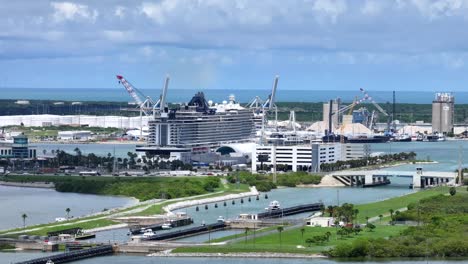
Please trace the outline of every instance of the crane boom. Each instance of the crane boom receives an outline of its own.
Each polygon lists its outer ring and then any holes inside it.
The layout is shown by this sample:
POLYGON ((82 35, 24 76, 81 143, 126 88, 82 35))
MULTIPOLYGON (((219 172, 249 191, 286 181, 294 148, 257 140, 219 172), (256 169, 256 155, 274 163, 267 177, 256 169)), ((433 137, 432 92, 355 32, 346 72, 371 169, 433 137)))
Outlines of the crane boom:
POLYGON ((165 104, 167 93, 168 88, 170 79, 169 75, 166 76, 166 77, 164 86, 162 96, 161 94, 160 105, 160 111, 163 112, 164 110, 165 104))
POLYGON ((364 100, 370 101, 379 111, 380 112, 386 116, 388 116, 388 113, 373 100, 371 96, 369 96, 367 92, 362 88, 360 88, 360 90, 364 95, 364 100))
POLYGON ((279 77, 278 75, 277 75, 274 80, 273 87, 272 86, 272 91, 268 98, 264 104, 263 106, 264 108, 268 108, 268 110, 272 110, 275 106, 275 99, 276 93, 279 77))
POLYGON ((125 88, 129 94, 139 106, 142 106, 144 103, 144 101, 140 98, 136 92, 135 88, 122 76, 120 75, 118 75, 116 76, 119 81, 125 88))

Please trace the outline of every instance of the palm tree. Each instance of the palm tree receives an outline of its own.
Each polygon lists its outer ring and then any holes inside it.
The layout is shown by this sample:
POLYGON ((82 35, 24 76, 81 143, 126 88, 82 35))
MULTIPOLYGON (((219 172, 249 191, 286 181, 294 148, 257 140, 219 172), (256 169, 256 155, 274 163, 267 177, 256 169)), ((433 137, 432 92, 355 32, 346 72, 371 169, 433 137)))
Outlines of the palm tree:
POLYGON ((392 209, 389 210, 391 218, 391 223, 393 223, 393 218, 394 210, 392 209))
POLYGON ((379 222, 381 225, 381 223, 383 216, 381 213, 378 217, 379 217, 379 222))
POLYGON ((325 235, 327 239, 328 242, 331 235, 331 232, 327 231, 325 234, 325 235))
POLYGON ((324 214, 326 209, 324 205, 322 205, 324 204, 320 205, 320 210, 323 217, 324 214))
POLYGON ((353 214, 354 212, 355 224, 358 224, 358 218, 359 210, 358 209, 354 209, 354 210, 353 214))
POLYGON ((208 232, 208 236, 209 240, 208 243, 211 243, 211 232, 212 226, 208 225, 207 228, 208 232))
POLYGON ((25 228, 26 224, 26 218, 28 217, 26 213, 23 213, 21 216, 23 220, 23 228, 25 228))
POLYGON ((327 207, 327 210, 329 214, 329 217, 332 217, 333 215, 333 209, 335 208, 331 205, 327 207))
POLYGON ((279 226, 278 225, 277 230, 279 233, 280 247, 281 249, 282 245, 282 238, 281 234, 284 230, 284 227, 283 226, 279 226))
POLYGON ((248 232, 249 232, 249 228, 247 227, 245 227, 244 230, 245 236, 245 240, 244 244, 246 244, 247 240, 248 232))
POLYGON ((300 230, 302 239, 303 239, 305 231, 305 229, 303 226, 300 230))
POLYGON ((69 214, 71 210, 70 208, 66 208, 66 210, 65 210, 67 214, 67 221, 69 218, 69 214))

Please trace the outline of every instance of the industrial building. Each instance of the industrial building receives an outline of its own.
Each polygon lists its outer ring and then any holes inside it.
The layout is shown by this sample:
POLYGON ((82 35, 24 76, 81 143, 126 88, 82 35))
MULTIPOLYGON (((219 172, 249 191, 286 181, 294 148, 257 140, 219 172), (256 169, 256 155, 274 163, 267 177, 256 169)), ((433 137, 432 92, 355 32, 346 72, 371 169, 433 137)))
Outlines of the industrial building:
POLYGON ((267 145, 257 145, 252 155, 252 171, 256 171, 260 168, 262 164, 269 166, 274 164, 287 166, 288 170, 297 171, 309 171, 316 172, 320 171, 320 165, 324 163, 334 163, 340 160, 343 161, 363 158, 370 153, 369 145, 363 144, 322 143, 315 143, 310 145, 281 146, 267 145))
POLYGON ((324 103, 323 106, 323 112, 322 119, 325 125, 326 125, 326 129, 328 130, 329 121, 331 116, 331 119, 332 129, 336 129, 338 127, 339 123, 339 115, 334 113, 337 113, 339 108, 340 101, 338 100, 333 100, 331 101, 332 105, 331 107, 332 113, 330 113, 330 102, 324 103))
POLYGON ((438 133, 447 134, 453 132, 454 122, 454 102, 455 104, 454 96, 450 93, 435 93, 435 99, 432 103, 432 133, 438 133))
POLYGON ((91 131, 59 131, 58 133, 58 137, 56 137, 60 140, 67 141, 86 141, 90 139, 91 139, 91 131))
POLYGON ((13 137, 13 142, 0 142, 0 158, 26 159, 31 159, 36 158, 37 151, 35 147, 29 146, 28 139, 26 136, 21 134, 13 137))
POLYGON ((139 128, 143 126, 147 126, 148 120, 151 118, 147 116, 139 117, 111 116, 102 116, 80 115, 52 115, 47 114, 43 115, 24 115, 0 116, 0 126, 17 126, 21 124, 26 127, 36 127, 59 126, 78 126, 101 127, 105 128, 110 127, 125 129, 132 128, 139 128))

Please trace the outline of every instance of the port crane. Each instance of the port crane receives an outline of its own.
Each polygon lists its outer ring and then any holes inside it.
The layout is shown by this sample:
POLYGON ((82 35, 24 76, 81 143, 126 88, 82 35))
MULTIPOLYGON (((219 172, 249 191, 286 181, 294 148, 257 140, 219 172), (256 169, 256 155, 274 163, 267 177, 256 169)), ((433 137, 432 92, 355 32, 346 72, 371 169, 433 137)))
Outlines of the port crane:
MULTIPOLYGON (((364 95, 365 100, 370 101, 380 113, 387 117, 387 133, 390 133, 390 120, 391 116, 378 104, 374 101, 372 97, 367 93, 367 91, 362 88, 360 88, 360 90, 364 95)), ((371 120, 369 126, 370 129, 372 129, 375 115, 375 111, 373 111, 372 114, 371 120)))
POLYGON ((122 84, 128 93, 133 99, 138 106, 140 110, 140 115, 144 114, 146 116, 154 115, 158 111, 163 112, 166 105, 166 100, 167 92, 170 78, 167 74, 165 81, 162 93, 160 97, 157 102, 154 102, 151 97, 145 95, 140 91, 136 88, 121 75, 116 75, 117 78, 120 84, 122 84), (144 101, 141 97, 147 98, 144 101))
POLYGON ((379 111, 380 112, 386 116, 390 116, 389 115, 379 104, 375 102, 371 96, 362 88, 360 88, 360 91, 363 93, 364 97, 363 99, 372 103, 379 111))

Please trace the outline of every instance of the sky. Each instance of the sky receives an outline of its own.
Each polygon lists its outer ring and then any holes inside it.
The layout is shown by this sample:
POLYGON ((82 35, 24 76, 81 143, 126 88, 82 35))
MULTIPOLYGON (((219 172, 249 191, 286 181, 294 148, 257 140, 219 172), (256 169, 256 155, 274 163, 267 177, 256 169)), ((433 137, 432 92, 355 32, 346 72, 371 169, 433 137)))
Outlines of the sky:
POLYGON ((368 90, 427 91, 464 91, 468 82, 468 0, 235 0, 127 0, 77 0, 73 1, 21 0, 0 0, 0 87, 55 88, 121 88, 114 75, 121 74, 137 88, 161 88, 167 74, 171 75, 171 89, 270 89, 275 75, 280 75, 279 90, 358 90, 361 86, 368 90))

